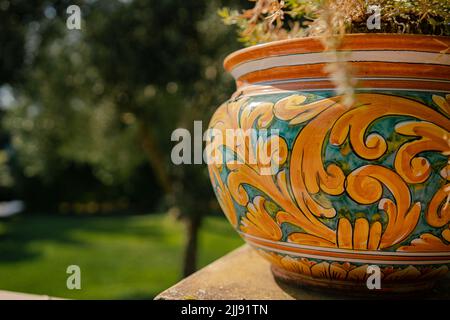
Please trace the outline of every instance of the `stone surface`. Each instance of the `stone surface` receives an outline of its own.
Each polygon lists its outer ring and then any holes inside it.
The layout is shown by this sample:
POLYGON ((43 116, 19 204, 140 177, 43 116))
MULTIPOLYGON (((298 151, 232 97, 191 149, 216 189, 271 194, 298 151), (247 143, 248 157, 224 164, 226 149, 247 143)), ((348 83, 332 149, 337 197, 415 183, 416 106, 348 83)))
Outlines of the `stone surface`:
MULTIPOLYGON (((270 264, 246 244, 185 279, 158 295, 155 299, 160 300, 183 300, 188 299, 209 300, 268 300, 272 299, 281 300, 291 300, 296 299, 300 300, 321 299, 352 299, 361 298, 361 296, 347 296, 337 293, 317 291, 307 287, 292 287, 274 279, 270 269, 270 264)), ((450 299, 450 275, 445 280, 440 282, 433 291, 418 298, 431 299, 450 299)), ((365 298, 380 298, 387 297, 380 294, 365 298)))
POLYGON ((20 293, 15 292, 3 291, 0 290, 0 300, 59 300, 59 299, 43 295, 36 295, 20 293))

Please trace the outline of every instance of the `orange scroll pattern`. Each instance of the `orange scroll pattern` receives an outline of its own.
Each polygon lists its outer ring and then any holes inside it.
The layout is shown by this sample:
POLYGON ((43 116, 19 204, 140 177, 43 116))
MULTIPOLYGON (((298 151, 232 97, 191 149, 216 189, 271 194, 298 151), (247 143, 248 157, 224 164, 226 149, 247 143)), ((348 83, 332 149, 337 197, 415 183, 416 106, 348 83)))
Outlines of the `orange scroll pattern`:
POLYGON ((450 228, 450 207, 448 200, 450 164, 439 173, 446 183, 438 190, 429 203, 414 202, 411 196, 410 187, 428 181, 432 172, 432 164, 420 154, 427 152, 436 152, 449 155, 450 119, 449 97, 433 96, 439 111, 417 101, 397 96, 372 93, 358 93, 356 97, 356 102, 351 108, 341 104, 339 96, 308 103, 306 96, 295 94, 274 102, 258 102, 243 98, 228 102, 221 106, 212 118, 210 128, 217 130, 225 135, 227 129, 249 130, 269 128, 275 119, 288 122, 289 126, 302 126, 291 147, 281 135, 271 135, 266 141, 255 143, 249 136, 236 146, 222 139, 211 138, 207 147, 215 157, 223 160, 209 165, 210 176, 221 206, 231 223, 243 232, 258 237, 279 242, 283 238, 282 223, 289 223, 297 227, 296 231, 286 235, 287 241, 307 245, 359 250, 382 250, 401 244, 399 251, 450 251, 450 228), (350 218, 339 216, 331 202, 321 195, 339 196, 345 193, 359 205, 377 205, 379 210, 387 217, 386 222, 372 220, 367 217, 350 218), (336 163, 324 164, 324 148, 328 144, 342 148, 348 143, 351 149, 365 164, 347 173, 336 163), (379 133, 370 133, 369 127, 376 121, 387 116, 406 116, 409 120, 398 123, 393 129, 398 134, 409 138, 399 146, 391 146, 379 133), (412 234, 420 220, 422 211, 430 227, 441 228, 447 226, 440 237, 426 233, 405 245, 405 240, 412 234), (278 157, 273 157, 273 153, 264 155, 277 164, 278 170, 269 175, 261 173, 266 165, 258 160, 263 146, 275 142, 278 147, 278 157), (377 160, 391 152, 395 153, 393 168, 379 164, 377 160), (235 154, 237 161, 228 161, 224 153, 225 148, 235 154), (250 196, 246 190, 246 185, 255 189, 263 196, 250 196), (238 206, 246 207, 245 216, 239 221, 237 210, 238 206), (336 219, 336 228, 332 228, 326 220, 336 219), (277 209, 268 210, 267 202, 275 203, 277 209), (383 190, 388 190, 390 198, 383 196, 383 190), (221 175, 225 165, 228 173, 221 175))

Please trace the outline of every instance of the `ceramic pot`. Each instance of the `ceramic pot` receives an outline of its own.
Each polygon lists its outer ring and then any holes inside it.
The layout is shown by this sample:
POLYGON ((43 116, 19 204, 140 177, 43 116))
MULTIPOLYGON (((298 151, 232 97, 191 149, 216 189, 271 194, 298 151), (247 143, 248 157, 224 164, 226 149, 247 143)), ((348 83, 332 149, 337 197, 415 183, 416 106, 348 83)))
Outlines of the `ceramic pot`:
POLYGON ((224 213, 243 239, 270 261, 275 276, 291 282, 333 288, 366 291, 377 287, 374 277, 379 276, 382 291, 408 291, 429 289, 436 280, 445 276, 450 265, 450 206, 448 199, 450 188, 450 139, 450 41, 448 37, 376 34, 347 35, 341 49, 352 67, 357 84, 353 106, 345 106, 323 68, 332 58, 315 38, 279 41, 240 50, 227 57, 223 66, 236 80, 237 90, 231 99, 218 108, 209 124, 212 131, 208 145, 211 162, 208 167, 213 187, 224 213), (251 132, 235 143, 223 138, 230 129, 251 132))

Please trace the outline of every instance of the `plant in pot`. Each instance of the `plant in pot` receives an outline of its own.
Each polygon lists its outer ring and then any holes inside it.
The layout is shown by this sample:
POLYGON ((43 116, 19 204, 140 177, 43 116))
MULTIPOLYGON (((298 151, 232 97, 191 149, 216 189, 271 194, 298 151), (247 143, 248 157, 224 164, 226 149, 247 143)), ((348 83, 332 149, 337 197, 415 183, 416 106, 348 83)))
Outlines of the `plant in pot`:
POLYGON ((233 96, 219 108, 212 117, 208 142, 209 171, 213 187, 224 213, 240 235, 272 264, 273 275, 281 279, 294 283, 357 291, 380 288, 375 280, 370 286, 371 275, 381 278, 381 291, 406 292, 430 289, 436 280, 445 276, 450 265, 450 165, 449 161, 450 113, 450 5, 448 1, 391 1, 330 0, 314 1, 292 0, 279 1, 255 0, 253 8, 241 12, 223 8, 219 13, 226 23, 237 25, 240 40, 249 47, 230 54, 223 64, 235 79, 237 88, 233 96))

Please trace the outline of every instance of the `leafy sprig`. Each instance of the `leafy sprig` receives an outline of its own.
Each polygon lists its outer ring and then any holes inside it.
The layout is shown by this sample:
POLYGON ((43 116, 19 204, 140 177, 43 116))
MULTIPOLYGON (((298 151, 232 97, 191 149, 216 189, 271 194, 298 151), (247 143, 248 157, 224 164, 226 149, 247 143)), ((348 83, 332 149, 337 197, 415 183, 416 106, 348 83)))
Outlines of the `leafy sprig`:
POLYGON ((254 3, 254 7, 247 10, 241 11, 224 8, 219 11, 224 23, 237 26, 240 41, 248 46, 277 40, 313 36, 324 36, 329 39, 329 32, 335 34, 369 32, 402 33, 443 35, 450 35, 450 1, 446 0, 248 0, 254 3), (369 10, 372 5, 379 6, 381 20, 380 29, 368 30, 366 22, 374 12, 369 10))

